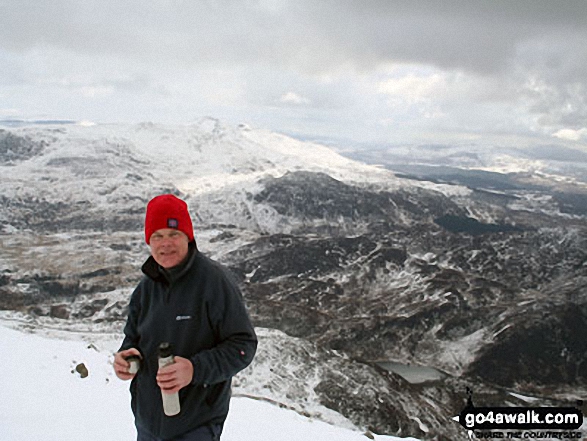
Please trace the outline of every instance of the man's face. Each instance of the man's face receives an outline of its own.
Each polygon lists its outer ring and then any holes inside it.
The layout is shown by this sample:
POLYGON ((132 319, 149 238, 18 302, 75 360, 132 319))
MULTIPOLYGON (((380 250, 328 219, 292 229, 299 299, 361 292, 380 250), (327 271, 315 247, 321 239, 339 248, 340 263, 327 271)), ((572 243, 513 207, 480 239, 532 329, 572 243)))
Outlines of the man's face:
POLYGON ((151 250, 151 254, 157 263, 162 267, 167 269, 176 266, 182 262, 187 255, 188 251, 188 246, 189 240, 187 235, 179 230, 171 229, 161 229, 156 231, 151 235, 149 245, 151 250))

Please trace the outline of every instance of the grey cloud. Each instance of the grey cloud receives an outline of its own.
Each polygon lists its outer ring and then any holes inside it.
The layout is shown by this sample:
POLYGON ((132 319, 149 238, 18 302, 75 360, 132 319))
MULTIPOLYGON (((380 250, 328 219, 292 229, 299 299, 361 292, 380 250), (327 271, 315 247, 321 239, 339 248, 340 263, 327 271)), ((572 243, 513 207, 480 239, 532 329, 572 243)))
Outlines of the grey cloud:
MULTIPOLYGON (((587 0, 492 0, 488 1, 456 0, 431 1, 427 0, 224 0, 160 0, 149 2, 133 0, 58 0, 47 2, 28 0, 3 0, 0 4, 0 56, 7 53, 13 56, 41 51, 71 54, 73 70, 82 66, 84 58, 106 60, 103 75, 120 59, 125 71, 130 71, 128 85, 123 79, 112 87, 130 89, 138 77, 137 88, 164 88, 167 79, 156 76, 179 65, 180 78, 204 76, 215 69, 236 72, 246 100, 257 107, 274 106, 285 93, 298 94, 306 107, 336 111, 361 102, 361 88, 352 82, 352 75, 367 75, 389 62, 430 66, 480 80, 465 99, 452 95, 446 105, 462 108, 468 100, 522 103, 538 123, 545 127, 584 128, 587 114, 587 0), (332 75, 337 80, 330 85, 318 81, 322 75, 332 75)), ((21 61, 10 70, 11 81, 32 78, 21 61)), ((104 84, 106 77, 90 77, 89 84, 104 84)), ((363 110, 368 113, 376 104, 364 102, 363 110)))
POLYGON ((40 45, 62 47, 81 52, 121 53, 127 56, 173 58, 180 62, 226 62, 284 64, 319 71, 352 64, 354 68, 361 69, 383 61, 400 61, 433 64, 443 68, 460 68, 481 72, 490 72, 504 68, 516 52, 516 45, 539 36, 554 34, 560 29, 571 29, 586 38, 587 4, 582 0, 559 2, 540 0, 495 0, 488 2, 477 2, 468 0, 435 2, 421 0, 403 1, 360 1, 343 0, 262 2, 256 1, 186 1, 136 2, 65 0, 47 2, 5 0, 0 10, 0 42, 4 48, 17 51, 40 45))

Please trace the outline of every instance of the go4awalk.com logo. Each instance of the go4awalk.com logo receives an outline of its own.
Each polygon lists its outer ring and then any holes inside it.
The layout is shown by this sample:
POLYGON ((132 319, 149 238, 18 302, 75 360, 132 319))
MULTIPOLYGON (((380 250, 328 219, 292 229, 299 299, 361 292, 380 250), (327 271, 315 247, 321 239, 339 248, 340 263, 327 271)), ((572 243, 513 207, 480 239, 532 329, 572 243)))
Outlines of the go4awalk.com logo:
MULTIPOLYGON (((467 388, 468 399, 466 406, 455 419, 467 430, 471 438, 524 439, 569 439, 584 440, 582 431, 577 430, 583 425, 583 413, 578 407, 474 407, 472 400, 472 391, 467 388)), ((584 402, 578 400, 577 405, 581 406, 584 402)))

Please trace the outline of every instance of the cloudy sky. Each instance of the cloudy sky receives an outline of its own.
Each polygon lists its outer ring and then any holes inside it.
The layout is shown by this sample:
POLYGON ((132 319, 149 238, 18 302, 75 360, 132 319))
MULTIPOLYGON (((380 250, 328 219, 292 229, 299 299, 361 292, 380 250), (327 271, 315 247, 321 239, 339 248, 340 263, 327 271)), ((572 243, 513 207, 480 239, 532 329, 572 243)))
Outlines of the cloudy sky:
POLYGON ((497 143, 546 145, 563 140, 584 149, 587 144, 587 0, 404 0, 208 0, 124 0, 0 0, 0 119, 68 119, 101 122, 189 122, 208 116, 316 139, 335 140, 340 143, 384 143, 395 144, 469 142, 482 139, 497 143))

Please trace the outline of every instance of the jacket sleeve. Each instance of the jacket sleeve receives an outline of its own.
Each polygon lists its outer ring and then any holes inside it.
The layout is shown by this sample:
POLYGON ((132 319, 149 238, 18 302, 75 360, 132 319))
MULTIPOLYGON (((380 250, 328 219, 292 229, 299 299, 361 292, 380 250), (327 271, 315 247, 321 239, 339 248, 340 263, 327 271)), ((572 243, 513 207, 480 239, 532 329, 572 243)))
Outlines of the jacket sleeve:
POLYGON ((138 320, 140 311, 141 283, 135 289, 131 296, 131 299, 129 303, 129 310, 127 320, 124 329, 124 338, 119 351, 125 350, 131 348, 139 348, 138 320))
POLYGON ((242 295, 236 284, 226 272, 221 272, 221 276, 215 284, 217 289, 211 296, 211 300, 208 305, 208 312, 217 342, 216 346, 198 353, 191 357, 194 368, 194 373, 192 384, 210 385, 226 381, 251 363, 256 352, 257 344, 257 337, 245 307, 242 295))

